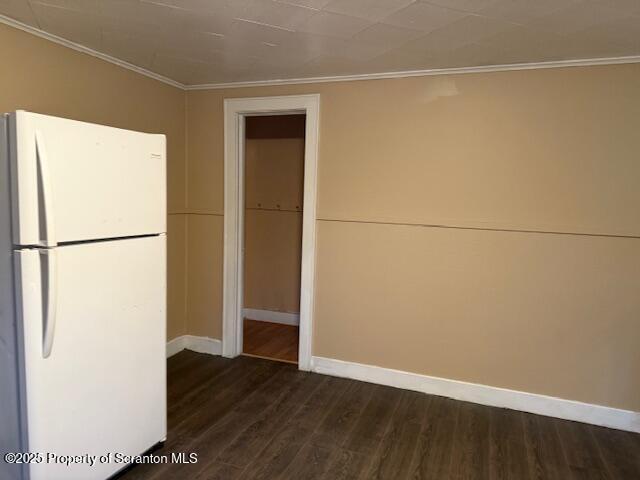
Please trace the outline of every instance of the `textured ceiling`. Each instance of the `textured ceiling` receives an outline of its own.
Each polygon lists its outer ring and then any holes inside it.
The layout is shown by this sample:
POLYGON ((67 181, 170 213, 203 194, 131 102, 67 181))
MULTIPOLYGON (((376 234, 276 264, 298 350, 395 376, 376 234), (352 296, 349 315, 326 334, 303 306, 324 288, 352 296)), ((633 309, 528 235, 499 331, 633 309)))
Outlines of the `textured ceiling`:
POLYGON ((640 0, 239 0, 0 0, 0 14, 188 85, 278 79, 361 74, 398 71, 640 55, 640 0))

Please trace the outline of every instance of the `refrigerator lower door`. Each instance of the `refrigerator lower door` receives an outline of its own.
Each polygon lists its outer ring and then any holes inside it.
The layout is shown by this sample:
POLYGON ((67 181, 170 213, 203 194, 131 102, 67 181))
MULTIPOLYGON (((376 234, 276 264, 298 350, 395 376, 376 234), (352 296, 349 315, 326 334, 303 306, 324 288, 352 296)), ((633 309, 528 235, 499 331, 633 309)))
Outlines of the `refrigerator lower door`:
POLYGON ((104 480, 127 465, 114 461, 114 454, 138 455, 166 437, 166 314, 165 235, 149 237, 63 246, 46 250, 33 249, 16 252, 16 273, 18 288, 18 307, 22 329, 24 356, 24 380, 28 450, 44 455, 44 461, 29 465, 30 480, 104 480), (112 454, 112 461, 90 465, 91 457, 112 454), (63 456, 74 456, 73 464, 66 464, 63 456))

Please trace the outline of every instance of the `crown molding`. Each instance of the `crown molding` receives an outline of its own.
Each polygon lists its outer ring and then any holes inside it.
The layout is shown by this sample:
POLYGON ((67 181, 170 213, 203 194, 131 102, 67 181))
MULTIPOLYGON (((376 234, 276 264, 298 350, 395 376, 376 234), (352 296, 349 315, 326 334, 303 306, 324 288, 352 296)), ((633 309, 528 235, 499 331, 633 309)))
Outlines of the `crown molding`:
POLYGON ((0 14, 0 23, 7 25, 80 52, 84 53, 180 89, 189 91, 194 90, 208 90, 287 85, 373 80, 428 76, 466 74, 541 69, 629 64, 640 63, 640 55, 635 56, 613 57, 510 64, 463 67, 386 72, 366 74, 328 76, 303 78, 246 81, 186 85, 172 79, 87 47, 0 14))
POLYGON ((185 90, 206 90, 288 85, 339 82, 387 79, 428 76, 449 75, 511 71, 540 69, 597 66, 640 63, 640 55, 637 56, 613 57, 554 61, 496 65, 433 69, 388 72, 365 74, 288 79, 277 79, 271 80, 205 84, 197 85, 185 85, 185 90))
POLYGON ((72 49, 92 56, 153 79, 177 88, 184 90, 186 86, 181 83, 138 66, 132 64, 109 55, 81 45, 61 37, 44 31, 38 28, 28 25, 6 16, 0 14, 0 23, 26 32, 55 43, 72 49))

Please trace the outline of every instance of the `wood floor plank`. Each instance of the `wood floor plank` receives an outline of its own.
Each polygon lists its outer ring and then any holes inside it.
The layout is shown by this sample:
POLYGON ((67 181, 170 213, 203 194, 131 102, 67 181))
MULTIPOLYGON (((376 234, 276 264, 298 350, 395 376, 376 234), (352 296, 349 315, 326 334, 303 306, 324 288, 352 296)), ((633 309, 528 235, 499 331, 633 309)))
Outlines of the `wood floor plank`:
MULTIPOLYGON (((288 473, 290 466, 295 470, 295 462, 304 447, 310 445, 309 440, 322 419, 327 407, 334 403, 346 386, 347 382, 341 379, 329 379, 312 373, 312 379, 316 385, 306 401, 300 407, 291 409, 291 415, 260 454, 246 469, 242 478, 252 479, 291 478, 288 473)), ((323 460, 322 455, 318 456, 312 455, 317 464, 323 460)), ((323 451, 320 447, 317 451, 323 451)), ((330 457, 326 456, 325 461, 330 457)))
POLYGON ((572 478, 576 480, 617 480, 610 476, 603 462, 595 440, 588 430, 589 426, 581 423, 564 420, 559 420, 555 422, 561 445, 568 463, 572 478))
POLYGON ((529 467, 529 475, 532 480, 563 480, 570 479, 572 475, 569 469, 557 431, 555 419, 536 415, 523 413, 525 436, 525 443, 529 467))
POLYGON ((175 363, 178 363, 170 373, 168 370, 167 387, 168 399, 178 398, 183 394, 189 390, 183 387, 185 377, 189 377, 200 371, 207 363, 198 358, 198 353, 183 351, 172 358, 180 357, 181 361, 175 363))
POLYGON ((299 330, 298 326, 273 323, 248 319, 244 319, 243 338, 243 352, 255 356, 291 362, 297 362, 298 355, 299 330))
POLYGON ((292 422, 305 425, 315 430, 333 407, 346 391, 353 381, 342 378, 323 376, 324 375, 312 374, 316 376, 321 383, 318 389, 301 407, 292 418, 292 422))
POLYGON ((240 381, 244 378, 251 378, 254 373, 267 368, 274 369, 275 367, 264 364, 245 361, 242 357, 236 361, 229 361, 229 366, 217 375, 178 399, 174 399, 171 406, 168 406, 168 426, 170 431, 180 431, 179 425, 185 421, 188 417, 198 413, 207 402, 211 401, 212 395, 225 395, 244 384, 240 381), (211 387, 215 385, 214 389, 211 387))
POLYGON ((456 431, 449 479, 488 479, 490 474, 489 465, 489 444, 487 440, 489 436, 491 408, 466 402, 461 402, 459 416, 456 431))
POLYGON ((375 454, 370 468, 367 474, 367 478, 374 479, 401 479, 410 478, 411 468, 418 443, 418 439, 427 414, 432 397, 420 393, 409 391, 401 391, 398 407, 395 412, 378 450, 375 454))
POLYGON ((319 478, 324 471, 328 468, 331 457, 331 449, 318 446, 311 443, 310 439, 321 421, 325 418, 326 414, 346 390, 351 381, 341 378, 320 376, 321 380, 319 387, 287 423, 284 430, 279 435, 285 434, 289 430, 295 428, 298 436, 297 441, 303 446, 298 449, 298 445, 294 446, 298 451, 282 474, 281 478, 319 478))
POLYGON ((600 427, 588 427, 594 438, 601 453, 605 467, 611 477, 617 479, 625 480, 640 479, 640 443, 634 442, 634 434, 627 432, 600 427))
POLYGON ((369 400, 375 389, 374 385, 362 382, 350 381, 344 393, 326 414, 324 419, 317 428, 311 440, 314 444, 330 448, 343 445, 349 434, 355 427, 356 423, 369 400))
POLYGON ((200 459, 197 466, 192 468, 182 468, 178 469, 184 477, 191 473, 198 473, 209 468, 214 463, 218 464, 217 457, 229 444, 254 422, 257 415, 262 413, 272 405, 274 396, 281 394, 287 386, 286 382, 280 381, 281 377, 291 374, 289 369, 283 364, 279 364, 278 370, 271 380, 259 386, 245 398, 241 400, 231 412, 212 425, 188 446, 189 450, 197 453, 200 459))
POLYGON ((373 389, 369 401, 361 413, 354 427, 349 434, 344 444, 344 448, 357 453, 361 453, 370 456, 377 450, 388 425, 395 411, 399 398, 397 390, 390 387, 377 385, 373 389))
POLYGON ((432 397, 418 440, 411 478, 420 479, 438 480, 448 478, 451 470, 451 462, 454 445, 454 439, 457 427, 460 406, 461 402, 441 397, 432 397))
POLYGON ((200 361, 197 354, 188 350, 183 350, 172 356, 167 359, 167 365, 168 383, 174 379, 173 374, 188 364, 194 364, 200 361))
POLYGON ((302 448, 305 444, 305 440, 311 433, 308 428, 300 425, 291 425, 280 432, 270 441, 266 443, 264 447, 260 452, 258 457, 253 457, 247 466, 241 478, 243 480, 266 480, 278 478, 283 474, 292 463, 302 448))
POLYGON ((321 478, 325 480, 362 480, 366 479, 366 472, 369 466, 370 460, 367 456, 344 449, 340 447, 335 447, 332 452, 327 471, 321 478))
POLYGON ((525 480, 529 480, 530 476, 527 452, 525 442, 524 421, 522 412, 495 408, 490 410, 490 479, 495 480, 509 480, 515 478, 525 480))
MULTIPOLYGON (((182 421, 171 428, 164 446, 158 453, 185 452, 206 431, 232 411, 241 400, 249 395, 252 391, 269 381, 284 365, 273 362, 257 360, 249 361, 239 358, 234 363, 239 367, 226 370, 216 384, 219 389, 209 393, 203 401, 198 403, 198 407, 185 414, 186 416, 182 421)), ((150 478, 166 478, 169 471, 180 472, 184 467, 170 465, 166 466, 158 466, 156 473, 150 478)))
POLYGON ((280 477, 283 479, 319 479, 323 477, 328 470, 332 456, 332 449, 316 446, 308 441, 301 449, 280 477))
POLYGON ((193 477, 182 477, 185 478, 191 478, 194 480, 235 480, 239 479, 243 469, 233 466, 219 463, 215 463, 208 466, 207 469, 200 472, 193 477))
POLYGON ((206 389, 211 382, 215 381, 216 376, 232 366, 231 360, 203 354, 194 354, 199 356, 210 357, 205 359, 196 359, 196 365, 187 364, 189 370, 180 369, 174 372, 171 376, 172 381, 167 385, 168 416, 177 410, 185 399, 195 396, 200 391, 206 389))
POLYGON ((287 379, 287 385, 281 395, 274 399, 273 404, 266 410, 254 416, 255 421, 250 425, 220 453, 218 460, 225 463, 241 467, 247 466, 253 459, 257 458, 285 423, 288 417, 294 414, 297 409, 306 402, 320 384, 322 379, 315 375, 294 370, 290 370, 290 374, 287 379))

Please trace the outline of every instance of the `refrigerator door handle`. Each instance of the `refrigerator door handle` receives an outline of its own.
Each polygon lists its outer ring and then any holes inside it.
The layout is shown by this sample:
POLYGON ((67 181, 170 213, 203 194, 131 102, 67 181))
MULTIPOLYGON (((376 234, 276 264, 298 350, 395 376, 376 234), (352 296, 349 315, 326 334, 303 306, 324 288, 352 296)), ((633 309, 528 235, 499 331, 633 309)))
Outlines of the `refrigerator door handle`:
POLYGON ((39 174, 38 181, 40 189, 42 193, 43 221, 46 239, 41 239, 40 244, 46 247, 55 247, 57 244, 55 237, 53 205, 49 168, 49 164, 45 145, 41 131, 35 131, 35 137, 37 158, 38 174, 39 174))
POLYGON ((42 297, 47 300, 43 310, 43 359, 49 358, 52 350, 55 332, 57 307, 57 261, 55 249, 40 250, 40 255, 46 259, 46 278, 43 287, 46 288, 46 294, 42 297))

